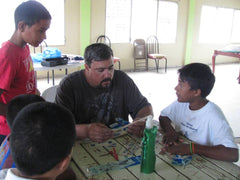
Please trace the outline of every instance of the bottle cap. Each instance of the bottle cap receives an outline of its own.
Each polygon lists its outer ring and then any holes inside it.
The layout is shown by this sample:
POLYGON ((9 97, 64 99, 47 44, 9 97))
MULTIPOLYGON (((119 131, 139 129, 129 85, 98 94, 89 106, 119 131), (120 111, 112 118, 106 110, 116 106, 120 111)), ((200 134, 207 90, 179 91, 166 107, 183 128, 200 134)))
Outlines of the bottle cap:
POLYGON ((152 129, 153 127, 153 116, 151 115, 150 114, 147 118, 146 125, 146 129, 152 129))

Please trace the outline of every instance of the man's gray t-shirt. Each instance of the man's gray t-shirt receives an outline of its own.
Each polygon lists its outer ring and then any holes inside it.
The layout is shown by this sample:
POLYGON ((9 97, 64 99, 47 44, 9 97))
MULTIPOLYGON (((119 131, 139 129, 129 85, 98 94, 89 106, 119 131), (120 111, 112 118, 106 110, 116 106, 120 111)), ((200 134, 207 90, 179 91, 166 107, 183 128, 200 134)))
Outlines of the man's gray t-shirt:
POLYGON ((129 113, 134 120, 139 110, 146 106, 149 106, 150 104, 145 97, 141 94, 139 90, 131 78, 125 73, 121 71, 115 70, 113 79, 110 88, 95 88, 90 86, 87 81, 84 74, 84 70, 80 70, 71 74, 66 77, 61 81, 60 86, 57 91, 55 102, 68 108, 75 116, 76 124, 83 124, 97 122, 103 123, 107 125, 114 123, 116 118, 121 118, 127 121, 129 113))

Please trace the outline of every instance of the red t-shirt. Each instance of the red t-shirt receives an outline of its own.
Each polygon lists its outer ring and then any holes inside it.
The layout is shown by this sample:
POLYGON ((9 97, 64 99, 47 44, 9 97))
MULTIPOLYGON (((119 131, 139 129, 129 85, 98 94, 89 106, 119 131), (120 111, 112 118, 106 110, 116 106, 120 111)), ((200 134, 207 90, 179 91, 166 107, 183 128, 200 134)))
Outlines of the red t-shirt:
MULTIPOLYGON (((0 102, 7 104, 16 96, 22 94, 35 94, 36 90, 36 84, 35 75, 33 67, 33 63, 30 54, 29 46, 27 45, 23 48, 17 46, 8 40, 7 42, 3 43, 0 52, 0 89, 3 89, 4 91, 0 97, 0 102)), ((7 135, 11 132, 7 124, 5 116, 0 116, 0 134, 7 135)))

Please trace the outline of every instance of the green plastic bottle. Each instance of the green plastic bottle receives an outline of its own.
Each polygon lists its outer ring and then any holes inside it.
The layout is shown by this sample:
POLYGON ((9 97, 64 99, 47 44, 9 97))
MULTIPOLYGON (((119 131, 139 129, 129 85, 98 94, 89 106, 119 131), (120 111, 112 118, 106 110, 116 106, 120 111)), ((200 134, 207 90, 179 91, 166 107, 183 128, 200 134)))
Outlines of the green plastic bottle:
POLYGON ((140 170, 143 174, 144 173, 148 174, 153 172, 155 168, 156 157, 155 152, 155 142, 157 131, 157 127, 155 126, 153 126, 153 118, 152 116, 148 116, 146 123, 146 126, 144 130, 144 136, 142 140, 142 146, 141 165, 140 170))

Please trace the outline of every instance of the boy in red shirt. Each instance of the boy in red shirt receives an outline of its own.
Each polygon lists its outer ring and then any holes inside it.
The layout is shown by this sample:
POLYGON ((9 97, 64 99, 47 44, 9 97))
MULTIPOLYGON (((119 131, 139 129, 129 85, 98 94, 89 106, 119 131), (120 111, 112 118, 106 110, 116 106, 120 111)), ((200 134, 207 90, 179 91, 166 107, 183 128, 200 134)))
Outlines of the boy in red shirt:
POLYGON ((2 44, 0 51, 0 115, 0 145, 3 140, 10 132, 10 130, 7 124, 6 117, 7 106, 11 99, 18 95, 23 94, 35 94, 37 93, 35 76, 33 67, 33 63, 30 54, 29 46, 26 44, 28 43, 36 48, 46 37, 46 31, 50 26, 51 20, 51 16, 47 9, 43 5, 36 1, 28 1, 22 3, 16 8, 14 16, 15 20, 15 30, 10 40, 2 44))

